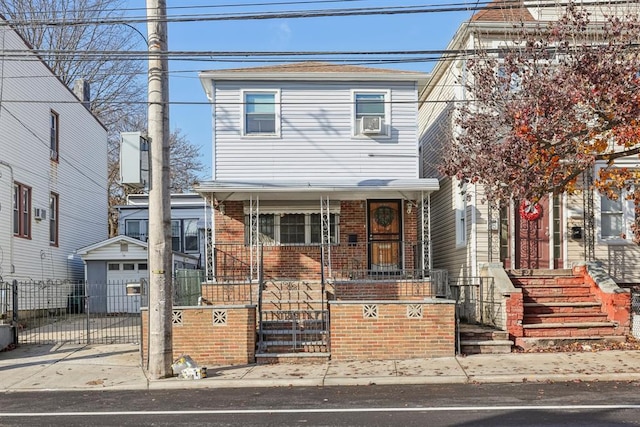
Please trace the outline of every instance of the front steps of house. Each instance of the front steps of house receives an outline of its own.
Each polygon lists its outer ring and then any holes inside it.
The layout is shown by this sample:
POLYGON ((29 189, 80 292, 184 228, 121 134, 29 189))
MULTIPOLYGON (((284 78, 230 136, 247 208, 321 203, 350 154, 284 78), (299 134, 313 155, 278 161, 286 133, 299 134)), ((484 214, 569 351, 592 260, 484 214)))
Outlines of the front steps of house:
POLYGON ((523 271, 510 271, 509 274, 515 287, 523 289, 523 339, 518 343, 524 347, 557 345, 568 342, 600 340, 625 340, 617 331, 617 323, 608 320, 601 303, 592 292, 582 276, 574 275, 571 270, 527 270, 523 271))
POLYGON ((487 326, 462 324, 459 327, 459 349, 460 353, 465 355, 480 354, 505 354, 510 353, 513 345, 513 341, 509 340, 509 335, 507 331, 498 330, 487 326))
POLYGON ((256 356, 257 363, 275 363, 284 362, 289 363, 319 361, 325 361, 329 359, 328 344, 328 308, 327 297, 323 295, 322 284, 318 282, 291 280, 267 281, 262 293, 261 321, 259 326, 258 349, 256 356))

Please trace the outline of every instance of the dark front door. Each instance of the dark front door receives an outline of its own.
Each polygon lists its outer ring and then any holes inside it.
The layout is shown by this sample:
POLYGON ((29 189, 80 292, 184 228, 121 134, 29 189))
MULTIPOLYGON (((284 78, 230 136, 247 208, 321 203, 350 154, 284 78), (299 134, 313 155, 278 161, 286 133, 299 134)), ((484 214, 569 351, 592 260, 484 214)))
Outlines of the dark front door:
POLYGON ((402 267, 402 240, 401 201, 397 200, 372 200, 368 202, 368 229, 369 233, 368 256, 368 266, 369 270, 382 272, 399 271, 402 267))
POLYGON ((525 219, 520 213, 520 209, 518 209, 515 215, 515 230, 516 234, 515 245, 515 264, 514 268, 527 269, 546 269, 550 267, 550 244, 549 201, 546 197, 539 201, 539 217, 535 219, 525 219))

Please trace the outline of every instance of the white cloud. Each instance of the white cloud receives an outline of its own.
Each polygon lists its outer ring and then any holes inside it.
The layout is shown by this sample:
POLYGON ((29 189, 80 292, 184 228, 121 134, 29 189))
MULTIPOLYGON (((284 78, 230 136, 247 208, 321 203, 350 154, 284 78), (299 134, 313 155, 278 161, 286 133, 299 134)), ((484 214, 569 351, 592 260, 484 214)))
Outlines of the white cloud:
POLYGON ((287 22, 281 22, 283 23, 273 24, 272 27, 272 44, 279 48, 284 47, 288 45, 292 37, 292 31, 287 22))

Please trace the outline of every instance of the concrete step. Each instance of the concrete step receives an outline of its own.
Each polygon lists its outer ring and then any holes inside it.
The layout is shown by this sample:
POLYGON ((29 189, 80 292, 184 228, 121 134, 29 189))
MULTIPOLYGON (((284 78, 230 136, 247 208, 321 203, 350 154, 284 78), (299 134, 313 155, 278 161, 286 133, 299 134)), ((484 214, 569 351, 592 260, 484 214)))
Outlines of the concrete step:
POLYGON ((570 276, 574 276, 573 270, 569 269, 511 269, 507 270, 507 274, 511 277, 547 277, 570 276))
POLYGON ((273 364, 284 363, 288 364, 305 363, 326 363, 330 358, 330 354, 325 348, 323 351, 303 352, 290 352, 284 351, 279 353, 273 352, 271 353, 259 352, 255 355, 257 364, 273 364))
POLYGON ((572 338, 590 336, 612 336, 617 334, 616 328, 617 324, 613 322, 570 322, 568 323, 556 323, 534 324, 527 324, 523 325, 523 331, 524 337, 559 337, 572 338))
POLYGON ((557 286, 538 287, 522 288, 523 296, 533 297, 578 296, 592 296, 591 289, 587 285, 579 286, 557 286))
POLYGON ((537 287, 545 287, 562 286, 566 287, 581 286, 586 286, 583 277, 538 277, 534 278, 512 278, 511 280, 514 286, 522 288, 537 287))
POLYGON ((525 314, 523 321, 524 324, 538 324, 559 323, 594 322, 601 322, 607 320, 607 315, 604 313, 549 313, 547 314, 525 314))
POLYGON ((523 303, 527 304, 530 303, 550 304, 567 302, 565 303, 580 302, 588 302, 599 303, 594 295, 588 294, 586 295, 570 295, 560 296, 556 295, 548 296, 531 296, 523 295, 523 303))
POLYGON ((509 340, 461 340, 460 345, 460 352, 467 355, 476 354, 506 354, 511 353, 511 349, 514 343, 509 340))
POLYGON ((559 302, 527 302, 523 303, 524 315, 544 314, 563 313, 589 313, 598 314, 602 312, 601 307, 601 303, 594 301, 572 302, 559 302))

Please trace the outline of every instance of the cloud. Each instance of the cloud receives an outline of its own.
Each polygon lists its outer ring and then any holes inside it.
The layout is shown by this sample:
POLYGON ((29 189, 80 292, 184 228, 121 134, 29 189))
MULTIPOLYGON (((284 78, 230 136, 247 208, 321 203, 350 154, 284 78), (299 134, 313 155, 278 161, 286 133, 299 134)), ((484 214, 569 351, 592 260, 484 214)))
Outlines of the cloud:
POLYGON ((283 47, 288 45, 292 37, 292 31, 287 22, 281 22, 283 23, 273 24, 272 27, 272 43, 277 47, 283 47))

